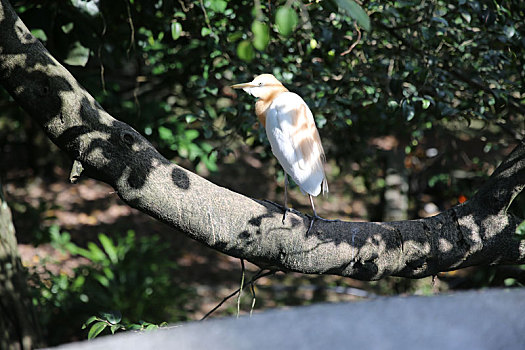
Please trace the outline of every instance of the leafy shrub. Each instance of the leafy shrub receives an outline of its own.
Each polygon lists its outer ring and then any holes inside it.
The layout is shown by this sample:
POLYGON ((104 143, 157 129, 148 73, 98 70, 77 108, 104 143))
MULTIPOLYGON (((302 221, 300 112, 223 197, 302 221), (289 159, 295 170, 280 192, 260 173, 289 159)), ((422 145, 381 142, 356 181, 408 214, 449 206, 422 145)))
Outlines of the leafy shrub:
MULTIPOLYGON (((162 244, 157 236, 136 238, 134 231, 128 231, 126 235, 119 236, 114 240, 104 234, 99 234, 97 244, 90 241, 85 249, 71 242, 69 233, 61 231, 55 226, 50 232, 52 246, 77 258, 82 257, 86 262, 73 269, 73 273, 69 275, 65 272, 54 273, 47 269, 36 276, 43 281, 35 289, 36 293, 34 300, 50 343, 57 343, 85 336, 80 334, 82 325, 91 315, 105 315, 110 310, 116 310, 126 316, 120 319, 114 324, 133 325, 136 321, 140 325, 151 324, 140 320, 147 320, 154 322, 185 320, 183 306, 189 295, 189 290, 173 285, 172 281, 177 265, 166 259, 166 245, 162 244)), ((125 329, 134 328, 129 326, 125 329)))

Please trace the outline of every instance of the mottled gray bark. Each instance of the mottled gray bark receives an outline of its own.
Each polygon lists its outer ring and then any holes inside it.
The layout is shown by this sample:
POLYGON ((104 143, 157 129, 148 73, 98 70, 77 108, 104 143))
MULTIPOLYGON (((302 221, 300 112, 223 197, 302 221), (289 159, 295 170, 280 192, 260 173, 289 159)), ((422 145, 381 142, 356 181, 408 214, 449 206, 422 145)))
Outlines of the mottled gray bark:
POLYGON ((31 349, 37 346, 39 341, 38 330, 38 326, 32 304, 32 301, 29 295, 27 281, 27 274, 22 264, 18 253, 14 227, 12 221, 11 212, 3 196, 1 182, 0 184, 0 349, 7 349, 11 350, 22 349, 31 349))
POLYGON ((316 222, 308 235, 309 216, 292 212, 282 224, 282 210, 271 204, 247 197, 216 185, 170 162, 157 152, 149 142, 132 128, 109 115, 49 53, 37 39, 33 37, 5 0, 0 0, 0 82, 26 112, 43 127, 50 139, 73 159, 81 162, 87 175, 111 184, 125 202, 212 248, 232 256, 246 259, 262 267, 316 274, 335 274, 365 280, 379 279, 389 275, 417 278, 456 268, 476 265, 525 263, 525 242, 514 239, 515 229, 522 220, 507 213, 508 206, 525 185, 525 143, 520 143, 489 180, 470 201, 431 218, 396 222, 316 222))

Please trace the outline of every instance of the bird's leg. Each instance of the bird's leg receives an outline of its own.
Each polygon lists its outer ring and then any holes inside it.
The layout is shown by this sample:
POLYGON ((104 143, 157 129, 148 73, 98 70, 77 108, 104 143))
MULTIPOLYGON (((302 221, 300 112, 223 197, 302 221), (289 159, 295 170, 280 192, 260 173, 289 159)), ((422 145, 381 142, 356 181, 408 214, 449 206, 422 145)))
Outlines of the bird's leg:
POLYGON ((313 224, 316 219, 319 220, 327 222, 339 222, 342 220, 336 219, 326 219, 321 217, 317 215, 315 208, 313 199, 312 195, 309 194, 308 196, 309 196, 310 203, 314 214, 310 223, 309 228, 307 231, 307 235, 309 233, 313 226, 313 224))
POLYGON ((313 212, 314 216, 312 218, 310 223, 309 228, 307 231, 307 235, 308 235, 313 226, 313 224, 316 218, 318 218, 318 216, 316 212, 312 195, 308 194, 310 202, 313 212))
POLYGON ((282 220, 283 225, 284 224, 286 217, 286 215, 289 210, 289 209, 287 205, 288 198, 287 200, 288 194, 288 177, 285 171, 284 174, 284 212, 282 220))

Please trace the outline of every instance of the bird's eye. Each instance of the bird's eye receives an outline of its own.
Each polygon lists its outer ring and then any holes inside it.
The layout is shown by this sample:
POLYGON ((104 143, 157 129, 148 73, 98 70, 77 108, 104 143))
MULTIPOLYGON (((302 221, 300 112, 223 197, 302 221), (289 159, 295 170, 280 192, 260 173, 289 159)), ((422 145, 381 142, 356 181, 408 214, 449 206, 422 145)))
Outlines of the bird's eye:
POLYGON ((263 84, 263 82, 260 82, 259 81, 258 86, 262 86, 263 84))

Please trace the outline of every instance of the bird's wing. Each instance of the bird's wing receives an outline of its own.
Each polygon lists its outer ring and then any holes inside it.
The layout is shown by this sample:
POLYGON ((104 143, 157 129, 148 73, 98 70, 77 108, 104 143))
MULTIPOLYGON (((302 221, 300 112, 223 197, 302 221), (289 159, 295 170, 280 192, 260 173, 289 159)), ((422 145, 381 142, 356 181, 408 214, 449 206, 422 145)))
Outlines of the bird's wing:
POLYGON ((316 195, 322 190, 328 192, 323 166, 325 159, 324 151, 321 142, 311 111, 301 97, 294 93, 286 92, 278 96, 267 111, 267 133, 274 153, 285 170, 305 192, 316 195))

